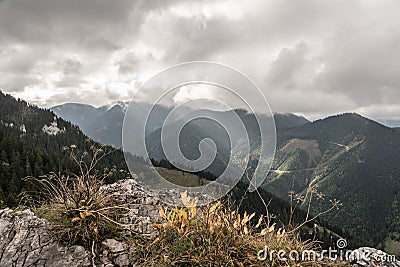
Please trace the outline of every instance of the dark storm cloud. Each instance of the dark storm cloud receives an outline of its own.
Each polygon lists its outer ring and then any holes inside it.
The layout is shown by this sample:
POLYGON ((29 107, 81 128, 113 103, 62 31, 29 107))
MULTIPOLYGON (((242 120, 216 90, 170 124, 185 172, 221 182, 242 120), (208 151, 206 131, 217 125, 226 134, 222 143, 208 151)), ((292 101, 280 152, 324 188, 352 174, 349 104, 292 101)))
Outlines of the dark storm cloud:
POLYGON ((41 0, 30 1, 26 0, 7 0, 2 3, 0 10, 0 19, 1 23, 0 32, 3 37, 1 43, 26 43, 30 45, 51 45, 76 49, 80 50, 85 49, 113 50, 122 46, 126 35, 135 33, 137 29, 141 24, 143 17, 149 9, 153 6, 155 1, 137 1, 117 0, 113 1, 103 0, 80 1, 80 0, 61 1, 41 0))

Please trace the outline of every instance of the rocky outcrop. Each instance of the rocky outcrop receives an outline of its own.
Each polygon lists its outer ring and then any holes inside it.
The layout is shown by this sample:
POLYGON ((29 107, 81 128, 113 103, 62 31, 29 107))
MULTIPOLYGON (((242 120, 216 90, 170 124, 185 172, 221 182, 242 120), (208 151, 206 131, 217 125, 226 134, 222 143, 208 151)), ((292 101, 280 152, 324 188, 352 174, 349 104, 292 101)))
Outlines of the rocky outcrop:
MULTIPOLYGON (((128 204, 129 212, 123 216, 120 222, 127 225, 131 225, 129 230, 142 234, 147 235, 154 231, 153 223, 161 220, 159 213, 160 205, 164 205, 171 199, 179 200, 181 197, 180 193, 174 189, 157 190, 145 189, 137 183, 135 179, 126 179, 128 180, 123 180, 116 183, 104 186, 103 188, 108 194, 112 194, 117 201, 121 203, 128 204)), ((209 196, 197 193, 191 193, 191 196, 203 201, 212 199, 209 196)))
MULTIPOLYGON (((67 248, 60 245, 50 238, 48 221, 37 217, 30 210, 18 211, 14 211, 10 209, 0 210, 0 267, 5 266, 25 267, 30 266, 66 266, 70 267, 77 266, 92 266, 92 255, 90 251, 85 251, 84 247, 76 246, 67 248)), ((160 220, 159 211, 160 204, 165 202, 163 198, 168 199, 172 197, 179 199, 180 195, 177 191, 171 190, 164 190, 160 191, 146 190, 142 187, 133 179, 128 179, 110 185, 106 185, 102 188, 107 194, 111 194, 118 202, 128 204, 129 211, 120 219, 120 223, 130 225, 124 234, 128 236, 134 232, 145 235, 149 235, 154 229, 152 224, 160 220)), ((120 266, 133 266, 134 260, 129 258, 127 245, 114 239, 108 239, 102 243, 103 249, 96 260, 96 264, 103 267, 120 266)))
POLYGON ((40 266, 90 266, 90 257, 89 253, 85 251, 83 247, 77 246, 66 248, 61 246, 52 240, 48 232, 48 225, 46 221, 37 217, 29 210, 15 212, 9 209, 0 210, 0 266, 13 266, 17 267, 40 266))
POLYGON ((132 263, 134 260, 130 258, 128 253, 129 249, 127 245, 114 239, 108 239, 102 243, 105 248, 102 253, 100 260, 103 265, 108 267, 115 266, 126 266, 133 265, 132 263))
POLYGON ((160 219, 159 214, 159 207, 160 201, 156 194, 146 190, 142 187, 138 185, 134 179, 128 179, 130 180, 125 180, 112 184, 104 186, 103 188, 108 194, 112 194, 114 196, 115 200, 122 204, 127 204, 128 212, 119 221, 124 224, 130 225, 129 230, 142 234, 150 234, 153 230, 153 222, 160 219))
MULTIPOLYGON (((37 217, 30 210, 16 211, 9 209, 0 210, 0 266, 26 267, 31 266, 55 266, 59 267, 92 266, 92 253, 80 246, 64 247, 60 245, 51 238, 47 221, 37 217)), ((179 197, 178 192, 172 190, 158 191, 149 191, 144 189, 132 179, 104 186, 103 189, 114 196, 119 202, 128 204, 129 212, 121 219, 121 223, 128 224, 130 229, 126 230, 125 235, 130 235, 132 231, 146 235, 150 234, 153 230, 153 222, 159 221, 159 205, 163 203, 162 198, 179 197)), ((100 267, 127 266, 134 266, 135 259, 130 258, 129 247, 128 245, 115 239, 108 239, 102 242, 100 251, 96 259, 95 264, 100 267)), ((353 251, 347 263, 353 266, 361 266, 376 267, 380 266, 393 267, 400 267, 400 263, 391 256, 379 250, 364 247, 353 251)))
MULTIPOLYGON (((77 266, 92 266, 91 259, 92 256, 90 252, 79 246, 75 246, 67 248, 60 245, 50 238, 48 221, 37 217, 30 210, 18 211, 14 211, 10 209, 0 210, 0 266, 13 266, 17 267, 38 266, 66 266, 70 267, 77 266)), ((145 235, 150 234, 153 230, 152 223, 160 219, 158 212, 159 208, 160 200, 158 193, 145 190, 137 184, 135 180, 130 179, 102 187, 108 194, 112 194, 119 202, 128 204, 129 212, 123 216, 120 222, 126 224, 130 224, 129 231, 127 230, 125 234, 130 235, 132 231, 145 235)), ((128 256, 126 245, 113 239, 108 239, 102 243, 104 248, 99 257, 98 266, 132 266, 132 261, 128 256)))
POLYGON ((160 200, 156 192, 149 191, 138 185, 134 179, 130 179, 104 186, 103 188, 108 194, 112 194, 115 199, 120 203, 127 204, 128 206, 129 212, 121 218, 120 222, 127 225, 130 225, 129 230, 145 235, 150 234, 153 230, 152 224, 156 221, 160 219, 159 214, 159 210, 160 200))

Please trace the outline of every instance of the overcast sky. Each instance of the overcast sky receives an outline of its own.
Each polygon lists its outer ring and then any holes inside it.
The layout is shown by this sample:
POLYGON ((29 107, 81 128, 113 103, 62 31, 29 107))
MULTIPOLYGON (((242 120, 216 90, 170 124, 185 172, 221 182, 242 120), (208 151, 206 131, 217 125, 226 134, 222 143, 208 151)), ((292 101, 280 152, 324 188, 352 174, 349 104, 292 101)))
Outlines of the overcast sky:
POLYGON ((165 67, 188 61, 205 60, 223 63, 240 70, 249 76, 261 87, 274 111, 300 113, 311 119, 331 114, 352 111, 376 118, 400 118, 400 0, 332 0, 328 1, 312 0, 277 0, 273 1, 257 0, 112 0, 70 0, 66 1, 44 0, 0 0, 0 89, 39 105, 47 107, 66 102, 82 102, 98 106, 119 100, 129 100, 142 82, 165 67))

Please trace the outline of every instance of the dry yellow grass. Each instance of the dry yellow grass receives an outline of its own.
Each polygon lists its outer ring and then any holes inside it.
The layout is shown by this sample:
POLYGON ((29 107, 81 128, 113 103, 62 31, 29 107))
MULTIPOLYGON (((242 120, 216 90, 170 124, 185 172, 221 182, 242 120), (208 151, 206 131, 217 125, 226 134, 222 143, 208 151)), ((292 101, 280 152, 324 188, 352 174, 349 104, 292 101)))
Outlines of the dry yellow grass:
POLYGON ((183 194, 182 199, 186 208, 160 208, 160 214, 164 222, 153 226, 158 230, 158 234, 148 239, 143 239, 135 244, 134 257, 139 259, 138 266, 272 266, 346 266, 338 263, 314 260, 300 261, 296 262, 292 260, 280 261, 275 257, 260 261, 256 255, 267 246, 269 250, 284 250, 289 252, 293 250, 301 252, 319 249, 315 242, 303 242, 296 233, 287 233, 285 229, 279 228, 274 224, 268 226, 266 217, 254 218, 256 214, 246 214, 241 215, 235 210, 231 210, 220 202, 201 208, 196 208, 196 201, 189 199, 187 195, 183 194), (252 224, 252 219, 258 222, 252 224))

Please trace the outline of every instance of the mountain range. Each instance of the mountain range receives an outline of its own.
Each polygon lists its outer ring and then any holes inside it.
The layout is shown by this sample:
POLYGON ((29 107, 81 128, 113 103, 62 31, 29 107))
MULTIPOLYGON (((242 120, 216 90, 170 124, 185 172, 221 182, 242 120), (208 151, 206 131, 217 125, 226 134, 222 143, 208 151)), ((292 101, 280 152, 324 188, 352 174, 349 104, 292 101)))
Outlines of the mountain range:
MULTIPOLYGON (((346 113, 311 122, 302 117, 291 114, 275 114, 274 117, 277 128, 277 148, 272 170, 262 186, 264 190, 288 201, 288 192, 295 192, 297 197, 307 198, 311 192, 317 192, 319 200, 312 203, 314 211, 326 209, 332 201, 339 200, 342 204, 341 208, 324 216, 325 220, 342 232, 359 237, 367 243, 389 250, 393 253, 400 254, 400 213, 399 209, 400 193, 400 132, 398 128, 390 128, 354 113, 346 113)), ((102 142, 107 142, 117 145, 122 144, 116 132, 121 132, 125 105, 119 105, 109 108, 94 108, 86 105, 68 104, 51 109, 57 114, 85 129, 87 134, 102 142), (89 111, 87 116, 83 111, 75 112, 80 107, 89 111), (108 130, 113 126, 117 126, 113 130, 114 135, 108 130), (94 119, 84 119, 93 116, 93 111, 96 115, 94 119), (112 141, 103 136, 115 138, 112 141)), ((188 126, 180 138, 183 153, 189 158, 199 157, 198 144, 201 139, 208 137, 215 141, 218 149, 217 157, 210 170, 216 174, 223 170, 230 155, 229 143, 223 131, 216 125, 199 121, 188 126)), ((160 126, 171 108, 159 106, 155 122, 151 122, 152 128, 147 138, 151 156, 159 160, 164 159, 160 138, 160 126)), ((254 126, 254 117, 241 110, 234 110, 243 120, 255 150, 259 134, 254 126)), ((219 112, 218 116, 224 116, 223 112, 219 112)))
MULTIPOLYGON (((71 103, 55 106, 50 109, 58 116, 80 127, 84 133, 91 137, 95 140, 107 144, 122 147, 122 130, 125 113, 130 102, 119 102, 116 104, 108 106, 95 107, 85 104, 71 103)), ((285 114, 275 113, 274 118, 277 130, 281 130, 302 125, 309 122, 306 118, 292 114, 285 114)), ((151 114, 151 118, 146 125, 149 133, 161 128, 162 124, 167 116, 171 111, 173 107, 168 107, 160 105, 155 105, 151 114)), ((145 110, 153 105, 145 103, 137 102, 135 104, 137 109, 145 110)), ((214 114, 220 113, 223 120, 224 112, 214 112, 214 114)), ((140 113, 137 120, 141 120, 140 113)), ((254 120, 254 118, 249 118, 249 120, 254 120)))
MULTIPOLYGON (((93 156, 92 148, 100 148, 104 150, 112 150, 113 152, 102 159, 96 167, 96 172, 102 172, 114 168, 118 171, 112 176, 106 179, 105 183, 111 183, 129 176, 124 156, 134 157, 130 166, 137 176, 151 179, 147 163, 141 158, 124 153, 119 149, 104 145, 93 140, 82 132, 79 127, 57 116, 52 111, 32 105, 24 101, 5 94, 0 91, 0 208, 8 207, 13 208, 21 205, 30 207, 35 205, 35 200, 40 189, 40 185, 24 178, 29 177, 44 178, 51 173, 73 176, 80 173, 79 168, 70 156, 72 147, 78 156, 86 155, 84 159, 90 161, 93 156)), ((264 200, 270 203, 269 210, 276 215, 275 220, 280 223, 288 223, 290 216, 290 208, 288 202, 280 199, 262 189, 256 194, 246 192, 247 185, 239 182, 231 193, 232 197, 237 200, 246 195, 246 199, 241 200, 241 211, 263 213, 265 212, 265 207, 258 194, 262 196, 264 200)), ((171 181, 181 185, 194 186, 205 184, 210 182, 212 175, 205 173, 188 174, 167 165, 156 168, 171 181)), ((303 217, 302 211, 298 209, 295 213, 296 222, 300 223, 303 217)), ((305 238, 310 238, 310 234, 307 230, 305 238)), ((81 108, 76 114, 84 112, 81 108)))
MULTIPOLYGON (((338 211, 325 214, 322 221, 338 233, 348 237, 353 237, 364 244, 385 249, 391 253, 399 255, 400 219, 399 203, 400 199, 400 129, 390 128, 354 113, 346 113, 311 122, 295 115, 275 114, 277 129, 277 149, 271 171, 261 188, 264 195, 282 200, 275 212, 285 214, 285 201, 290 201, 288 193, 293 191, 297 199, 310 197, 310 192, 317 191, 318 201, 313 201, 312 210, 316 212, 326 209, 333 200, 339 200, 342 204, 338 211)), ((33 106, 26 102, 0 93, 0 205, 15 206, 21 198, 21 193, 36 189, 19 179, 28 175, 39 176, 53 171, 72 172, 73 167, 66 154, 62 152, 63 147, 74 145, 83 150, 89 150, 91 146, 100 144, 88 138, 88 132, 103 133, 92 138, 106 143, 102 137, 109 138, 110 144, 117 145, 121 132, 125 106, 123 102, 115 106, 98 108, 77 104, 69 104, 54 108, 50 111, 33 106), (74 124, 86 129, 84 133, 74 124), (110 132, 108 127, 118 126, 110 132)), ((217 144, 220 163, 223 164, 230 153, 229 143, 219 127, 203 121, 198 121, 185 129, 185 137, 181 139, 188 157, 196 157, 198 141, 206 137, 212 138, 217 144)), ((171 108, 158 106, 155 118, 150 121, 149 128, 151 132, 147 137, 155 156, 161 155, 157 139, 163 121, 171 108)), ((233 110, 242 118, 256 149, 258 133, 254 124, 254 117, 242 110, 233 110)), ((122 169, 126 168, 122 151, 117 149, 114 155, 107 159, 103 166, 116 166, 122 169)), ((246 204, 248 209, 256 209, 255 198, 246 204)), ((224 116, 222 111, 217 116, 224 116)), ((242 186, 242 192, 247 187, 242 186)))

